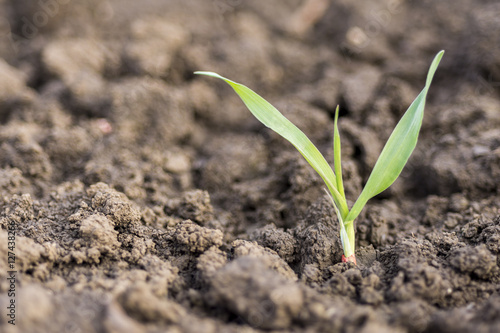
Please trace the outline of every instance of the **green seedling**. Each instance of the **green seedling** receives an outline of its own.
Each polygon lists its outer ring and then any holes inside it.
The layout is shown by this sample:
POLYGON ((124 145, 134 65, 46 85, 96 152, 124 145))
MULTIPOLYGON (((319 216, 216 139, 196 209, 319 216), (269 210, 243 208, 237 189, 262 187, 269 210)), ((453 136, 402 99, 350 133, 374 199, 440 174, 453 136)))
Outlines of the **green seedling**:
POLYGON ((222 79, 231 86, 254 116, 261 122, 293 144, 306 160, 322 178, 325 183, 340 225, 340 234, 343 251, 342 261, 356 264, 355 249, 355 236, 354 221, 369 200, 389 187, 398 177, 406 164, 416 145, 423 118, 426 96, 435 72, 445 51, 440 51, 435 57, 428 72, 426 83, 424 88, 409 107, 394 129, 383 149, 372 171, 364 188, 350 210, 348 207, 343 184, 341 166, 341 147, 338 126, 338 119, 339 107, 335 112, 333 141, 334 153, 334 171, 329 165, 324 157, 304 133, 286 118, 273 106, 249 88, 212 72, 199 71, 194 73, 222 79))

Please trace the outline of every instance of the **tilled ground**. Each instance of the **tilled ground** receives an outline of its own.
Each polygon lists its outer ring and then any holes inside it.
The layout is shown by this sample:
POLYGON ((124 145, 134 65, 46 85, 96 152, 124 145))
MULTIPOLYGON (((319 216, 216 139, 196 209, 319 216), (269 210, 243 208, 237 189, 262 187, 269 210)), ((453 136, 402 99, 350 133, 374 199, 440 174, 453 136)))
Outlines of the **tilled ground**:
POLYGON ((0 331, 11 332, 500 332, 500 161, 500 4, 496 1, 389 1, 384 3, 316 0, 275 3, 263 1, 135 1, 0 0, 0 331), (230 89, 218 81, 192 75, 195 70, 212 70, 249 86, 271 102, 303 130, 332 162, 333 110, 340 103, 340 126, 345 187, 351 205, 358 195, 394 125, 423 86, 431 58, 441 49, 447 50, 431 88, 418 146, 400 179, 390 189, 371 201, 356 222, 358 266, 339 262, 342 254, 337 221, 320 179, 290 144, 258 123, 230 89), (9 324, 8 307, 13 298, 16 306, 15 326, 9 324), (9 249, 8 227, 16 229, 15 248, 9 249), (15 263, 8 262, 9 251, 15 253, 15 263))

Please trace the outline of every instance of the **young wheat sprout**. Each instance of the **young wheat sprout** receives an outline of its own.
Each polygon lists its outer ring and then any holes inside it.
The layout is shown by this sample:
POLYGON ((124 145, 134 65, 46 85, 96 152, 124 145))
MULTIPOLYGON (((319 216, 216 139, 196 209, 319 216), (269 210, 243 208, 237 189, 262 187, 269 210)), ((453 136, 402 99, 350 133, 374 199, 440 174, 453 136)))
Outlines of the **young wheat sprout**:
POLYGON ((340 235, 344 253, 342 257, 342 262, 352 262, 356 265, 355 248, 355 237, 354 220, 360 213, 368 200, 385 190, 397 179, 406 164, 416 145, 423 118, 427 93, 436 70, 445 51, 440 51, 435 57, 428 72, 426 83, 424 88, 409 107, 394 129, 383 149, 371 173, 365 186, 353 206, 349 210, 344 190, 341 167, 341 147, 338 126, 338 106, 335 113, 334 128, 334 171, 329 165, 324 157, 304 133, 293 124, 268 102, 249 88, 212 72, 205 72, 199 71, 194 73, 222 79, 231 86, 254 116, 265 125, 286 139, 294 146, 321 177, 325 183, 340 225, 340 235))

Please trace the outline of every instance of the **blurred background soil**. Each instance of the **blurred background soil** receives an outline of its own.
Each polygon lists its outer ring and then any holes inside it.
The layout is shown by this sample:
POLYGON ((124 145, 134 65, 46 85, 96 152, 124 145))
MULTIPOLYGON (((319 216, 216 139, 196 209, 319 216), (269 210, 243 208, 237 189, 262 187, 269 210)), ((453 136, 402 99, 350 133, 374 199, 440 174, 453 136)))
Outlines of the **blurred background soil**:
POLYGON ((219 0, 147 1, 116 0, 0 0, 0 332, 500 332, 500 4, 497 0, 420 1, 400 0, 374 1, 318 0, 267 1, 219 0), (340 262, 342 253, 337 222, 320 179, 290 144, 257 122, 227 85, 212 79, 193 75, 194 70, 212 70, 255 89, 303 130, 332 163, 333 111, 339 103, 345 188, 350 204, 356 199, 393 127, 424 85, 427 70, 436 52, 447 50, 431 87, 419 143, 402 176, 392 187, 370 202, 356 222, 358 266, 340 262), (15 225, 15 298, 9 297, 8 227, 15 225), (12 298, 16 303, 16 326, 8 324, 7 307, 12 298))

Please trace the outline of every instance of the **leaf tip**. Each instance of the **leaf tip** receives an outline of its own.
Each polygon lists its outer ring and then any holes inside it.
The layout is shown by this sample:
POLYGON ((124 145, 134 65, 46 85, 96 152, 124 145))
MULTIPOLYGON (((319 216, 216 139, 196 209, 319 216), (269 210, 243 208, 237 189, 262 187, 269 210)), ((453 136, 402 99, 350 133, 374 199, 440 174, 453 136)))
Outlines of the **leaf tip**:
POLYGON ((435 57, 434 61, 437 62, 438 65, 445 52, 445 50, 442 50, 438 52, 435 57))
POLYGON ((203 75, 217 78, 224 79, 223 77, 218 74, 214 72, 208 71, 195 71, 194 74, 199 75, 203 75))
POLYGON ((233 87, 233 88, 237 86, 241 86, 241 85, 220 75, 214 72, 208 71, 195 71, 194 74, 201 75, 203 75, 220 79, 224 81, 233 87))
POLYGON ((429 88, 435 73, 443 56, 445 52, 444 50, 440 50, 436 55, 433 60, 428 72, 426 83, 426 89, 428 89, 429 88))

